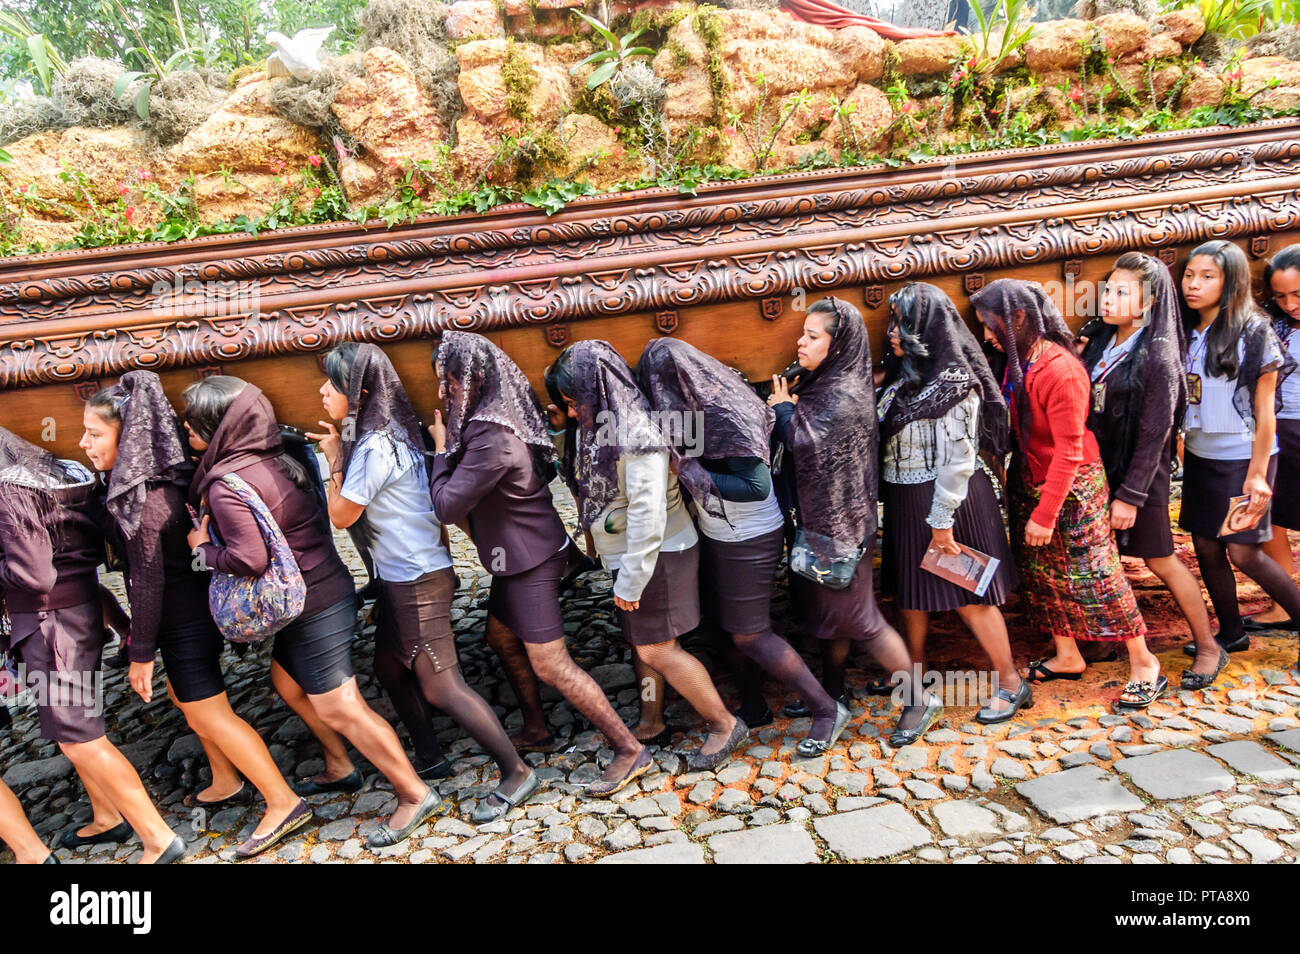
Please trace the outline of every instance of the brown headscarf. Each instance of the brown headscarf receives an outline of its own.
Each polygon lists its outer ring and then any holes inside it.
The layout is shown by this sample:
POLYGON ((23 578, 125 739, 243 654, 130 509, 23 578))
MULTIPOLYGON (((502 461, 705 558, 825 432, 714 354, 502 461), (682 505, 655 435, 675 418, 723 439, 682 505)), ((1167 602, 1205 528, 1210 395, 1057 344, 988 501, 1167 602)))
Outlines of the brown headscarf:
POLYGON ((211 484, 222 477, 262 461, 272 460, 281 455, 284 449, 273 408, 261 390, 247 382, 228 407, 202 456, 191 481, 190 498, 195 505, 202 498, 211 484))

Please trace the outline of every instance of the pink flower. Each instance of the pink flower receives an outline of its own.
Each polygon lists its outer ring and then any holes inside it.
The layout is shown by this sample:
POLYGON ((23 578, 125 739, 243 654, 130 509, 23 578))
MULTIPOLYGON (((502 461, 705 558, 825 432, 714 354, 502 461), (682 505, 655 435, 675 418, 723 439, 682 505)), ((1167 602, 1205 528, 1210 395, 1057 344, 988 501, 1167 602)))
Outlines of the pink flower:
POLYGON ((833 115, 831 107, 828 105, 824 105, 819 112, 819 119, 823 121, 829 121, 833 115))
POLYGON ((616 136, 621 135, 622 131, 622 126, 617 126, 613 128, 613 132, 616 136))
POLYGON ((1068 94, 1068 98, 1073 102, 1077 103, 1081 101, 1083 96, 1082 88, 1077 87, 1072 87, 1068 94))
POLYGON ((152 175, 150 171, 146 169, 140 169, 136 171, 140 181, 145 182, 152 180, 152 175))
POLYGON ((134 207, 126 207, 124 211, 124 217, 128 223, 132 223, 133 221, 136 210, 134 207))
POLYGON ((1112 38, 1108 37, 1104 41, 1104 45, 1107 50, 1113 49, 1113 42, 1112 38))
POLYGON ((620 158, 624 155, 626 151, 624 147, 620 144, 614 146, 612 151, 612 155, 616 158, 620 158))
POLYGON ((902 104, 900 108, 900 112, 905 115, 908 115, 916 111, 917 106, 914 102, 908 101, 902 104))
POLYGON ((724 127, 723 131, 727 136, 735 135, 736 131, 737 131, 735 125, 729 125, 724 127))
POLYGON ((124 185, 119 185, 119 195, 123 196, 127 195, 129 191, 128 187, 124 185))
POLYGON ((310 155, 307 160, 313 168, 317 168, 320 166, 322 159, 319 154, 310 155))
POLYGON ((269 167, 270 171, 274 174, 278 174, 285 170, 286 164, 283 160, 277 159, 270 160, 269 167))
POLYGON ((974 70, 977 65, 977 57, 971 57, 966 64, 966 70, 974 70))
POLYGON ((1240 68, 1235 70, 1226 74, 1226 79, 1233 83, 1241 80, 1245 72, 1240 68))
POLYGON ((485 173, 485 178, 488 182, 492 180, 492 174, 491 169, 485 173))

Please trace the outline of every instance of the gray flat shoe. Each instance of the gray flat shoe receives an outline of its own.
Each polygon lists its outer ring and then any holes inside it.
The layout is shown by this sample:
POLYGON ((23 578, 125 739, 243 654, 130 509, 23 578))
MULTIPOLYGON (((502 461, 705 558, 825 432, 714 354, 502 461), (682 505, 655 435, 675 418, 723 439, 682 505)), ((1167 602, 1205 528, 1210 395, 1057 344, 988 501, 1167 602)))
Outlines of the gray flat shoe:
POLYGON ((471 818, 474 823, 481 824, 493 821, 502 817, 513 807, 524 802, 534 794, 540 786, 540 781, 535 772, 530 770, 528 777, 514 793, 506 795, 499 786, 490 796, 481 800, 472 813, 471 818), (495 805, 489 801, 494 797, 499 801, 495 805))
POLYGON ((430 817, 447 812, 451 806, 432 787, 428 794, 417 809, 411 821, 399 830, 394 830, 386 822, 368 835, 367 841, 370 848, 380 848, 392 846, 409 838, 412 832, 430 817))
POLYGON ((800 741, 795 749, 801 757, 814 757, 825 753, 832 747, 841 735, 851 716, 851 711, 842 703, 837 703, 837 714, 829 740, 822 741, 809 737, 800 741))
POLYGON ((736 717, 733 729, 726 742, 718 752, 706 755, 699 751, 695 752, 688 761, 688 770, 692 772, 699 771, 712 771, 724 763, 747 736, 749 729, 742 719, 736 717))

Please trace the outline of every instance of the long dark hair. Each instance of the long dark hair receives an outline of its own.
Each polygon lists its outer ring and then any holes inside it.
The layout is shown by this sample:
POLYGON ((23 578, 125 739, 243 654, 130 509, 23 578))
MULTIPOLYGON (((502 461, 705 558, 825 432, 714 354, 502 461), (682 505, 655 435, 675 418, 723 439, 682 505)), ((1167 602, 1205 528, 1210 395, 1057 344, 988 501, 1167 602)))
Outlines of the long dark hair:
POLYGON ((347 396, 349 389, 352 369, 356 359, 358 345, 354 342, 344 342, 327 352, 322 361, 323 368, 327 377, 335 389, 341 394, 347 396))
MULTIPOLYGON (((248 384, 238 377, 223 375, 212 375, 190 385, 182 393, 183 408, 181 418, 202 441, 210 442, 230 406, 248 384)), ((304 490, 314 491, 313 481, 302 465, 286 451, 275 458, 276 464, 293 483, 304 490)))
MULTIPOLYGON (((1247 320, 1259 311, 1251 295, 1251 280, 1249 262, 1244 252, 1237 245, 1225 240, 1213 240, 1196 247, 1189 256, 1183 274, 1195 257, 1204 256, 1211 258, 1220 270, 1223 277, 1218 313, 1208 332, 1205 348, 1205 366, 1206 374, 1235 380, 1239 371, 1238 346, 1247 320)), ((1189 334, 1200 324, 1201 318, 1199 312, 1189 307, 1182 297, 1184 330, 1189 334)))
POLYGON ((889 297, 890 313, 888 330, 897 329, 902 357, 894 356, 887 340, 885 349, 886 359, 887 380, 897 380, 900 385, 900 392, 913 393, 925 383, 921 366, 929 355, 929 349, 917 334, 910 320, 914 312, 916 294, 915 283, 909 283, 889 297))
POLYGON ((1273 256, 1266 265, 1263 274, 1263 280, 1265 296, 1265 310, 1274 321, 1280 337, 1285 341, 1285 334, 1293 319, 1278 306, 1272 295, 1271 280, 1274 274, 1291 270, 1300 271, 1300 244, 1293 244, 1284 248, 1273 256))
MULTIPOLYGON (((566 397, 571 399, 575 393, 572 368, 571 346, 564 350, 546 370, 544 376, 544 382, 551 402, 561 411, 566 411, 566 397)), ((566 412, 563 454, 559 462, 559 470, 570 490, 576 494, 574 459, 576 447, 577 422, 568 416, 566 412)))
MULTIPOLYGON (((1127 271, 1140 276, 1142 291, 1142 328, 1149 325, 1153 291, 1161 269, 1165 267, 1159 260, 1140 252, 1123 253, 1114 263, 1103 280, 1103 284, 1110 281, 1115 271, 1127 271)), ((1144 389, 1146 361, 1151 335, 1143 333, 1137 342, 1129 358, 1113 373, 1119 389, 1132 394, 1131 406, 1141 407, 1140 397, 1144 389)), ((1101 322, 1090 336, 1082 356, 1083 362, 1089 369, 1094 367, 1117 332, 1115 326, 1101 322)))

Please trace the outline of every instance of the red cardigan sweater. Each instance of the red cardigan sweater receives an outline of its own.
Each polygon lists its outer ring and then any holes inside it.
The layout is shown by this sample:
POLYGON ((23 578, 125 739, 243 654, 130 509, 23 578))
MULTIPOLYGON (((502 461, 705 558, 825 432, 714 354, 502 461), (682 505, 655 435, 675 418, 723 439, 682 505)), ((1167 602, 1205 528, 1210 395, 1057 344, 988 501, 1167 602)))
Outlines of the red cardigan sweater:
MULTIPOLYGON (((1028 446, 1021 448, 1031 481, 1041 489, 1041 498, 1030 517, 1035 523, 1053 529, 1056 525, 1060 511, 1079 467, 1099 460, 1099 450, 1095 437, 1086 427, 1091 395, 1091 383, 1086 369, 1060 345, 1049 342, 1046 351, 1031 366, 1025 376, 1025 387, 1032 420, 1028 446)), ((1011 420, 1013 432, 1019 434, 1017 407, 1013 400, 1011 420)))

